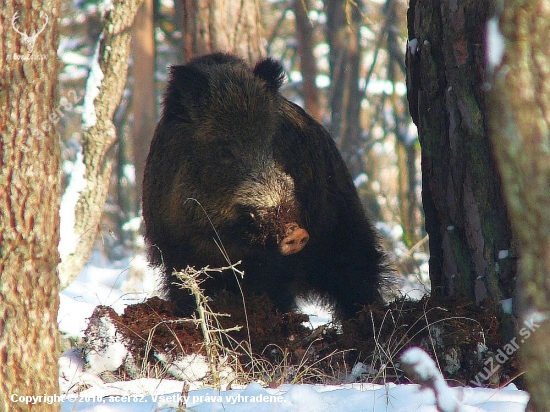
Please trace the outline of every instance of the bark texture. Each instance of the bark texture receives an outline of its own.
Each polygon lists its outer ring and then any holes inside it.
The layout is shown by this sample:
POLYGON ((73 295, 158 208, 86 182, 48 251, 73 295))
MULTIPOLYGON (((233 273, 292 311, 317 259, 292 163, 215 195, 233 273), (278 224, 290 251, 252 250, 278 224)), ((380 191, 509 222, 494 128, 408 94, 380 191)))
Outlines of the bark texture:
MULTIPOLYGON (((0 19, 0 31, 3 41, 0 46, 0 163, 0 411, 20 411, 32 409, 30 405, 11 401, 10 395, 31 396, 59 394, 57 361, 59 354, 57 319, 59 300, 59 281, 57 276, 59 231, 60 175, 59 161, 60 155, 59 139, 54 127, 63 112, 63 105, 57 105, 56 85, 58 70, 57 50, 58 40, 56 22, 59 14, 60 0, 51 0, 22 7, 16 0, 8 0, 3 3, 0 19), (17 30, 28 35, 39 33, 30 48, 25 45, 23 36, 14 30, 11 19, 17 11, 17 30)), ((39 409, 45 411, 59 410, 59 404, 48 404, 40 403, 39 409)))
MULTIPOLYGON (((83 135, 83 150, 85 170, 86 187, 80 194, 75 210, 75 223, 74 232, 80 238, 73 253, 69 254, 60 265, 61 286, 66 287, 80 272, 90 256, 99 227, 108 191, 114 160, 114 147, 117 137, 112 119, 123 92, 127 76, 131 28, 137 11, 143 0, 114 0, 113 8, 106 13, 104 20, 104 26, 100 39, 97 65, 103 76, 100 86, 89 81, 87 87, 87 97, 93 100, 95 122, 88 120, 90 124, 83 135), (97 96, 94 98, 89 89, 97 87, 97 96)), ((92 69, 91 76, 97 79, 97 74, 92 69)))
POLYGON ((520 355, 526 370, 525 379, 531 395, 530 403, 534 411, 550 411, 550 364, 547 357, 550 352, 550 324, 547 319, 550 313, 550 87, 550 49, 548 39, 550 31, 550 4, 543 0, 526 1, 504 1, 503 10, 500 16, 500 36, 494 25, 488 46, 491 52, 496 52, 500 39, 505 47, 502 61, 496 59, 489 68, 491 72, 491 82, 489 94, 491 135, 494 151, 501 173, 514 234, 517 240, 521 258, 517 289, 517 301, 523 322, 534 322, 538 327, 528 340, 522 339, 520 355))
POLYGON ((330 48, 329 58, 330 64, 331 90, 330 101, 331 116, 330 131, 335 140, 353 177, 361 173, 365 170, 362 153, 362 141, 360 120, 361 102, 364 96, 359 87, 361 53, 359 27, 361 20, 359 7, 356 3, 341 1, 331 1, 326 3, 327 25, 327 38, 330 48))
POLYGON ((433 293, 462 296, 478 303, 487 298, 496 302, 512 296, 516 268, 506 207, 501 195, 500 180, 493 161, 487 129, 486 109, 482 90, 484 63, 483 45, 485 24, 488 12, 488 2, 439 0, 411 0, 408 15, 407 83, 410 112, 417 126, 421 145, 422 175, 422 197, 430 250, 430 275, 433 293))
POLYGON ((181 0, 183 7, 183 22, 184 54, 185 62, 199 55, 215 52, 228 52, 233 53, 253 63, 260 59, 263 54, 263 46, 261 45, 260 20, 259 8, 256 0, 181 0))

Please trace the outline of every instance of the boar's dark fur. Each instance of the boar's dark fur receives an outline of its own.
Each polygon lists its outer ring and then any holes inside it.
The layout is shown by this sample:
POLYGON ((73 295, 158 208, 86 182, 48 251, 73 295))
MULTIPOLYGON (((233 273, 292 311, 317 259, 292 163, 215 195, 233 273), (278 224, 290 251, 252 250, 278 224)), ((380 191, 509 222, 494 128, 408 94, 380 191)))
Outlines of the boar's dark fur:
MULTIPOLYGON (((164 101, 163 113, 155 132, 145 170, 143 193, 143 213, 149 262, 163 270, 164 286, 170 298, 187 314, 192 313, 194 300, 175 284, 174 269, 226 266, 228 262, 220 249, 221 245, 232 262, 241 261, 245 276, 241 282, 245 297, 251 294, 267 294, 281 312, 294 309, 294 297, 313 293, 334 303, 335 313, 341 320, 352 317, 361 306, 381 300, 379 289, 383 273, 390 273, 377 234, 365 214, 350 174, 331 137, 326 130, 298 106, 281 96, 278 91, 284 79, 283 69, 278 62, 268 59, 259 62, 253 69, 242 60, 231 55, 218 53, 197 58, 186 65, 172 67, 164 101)), ((224 289, 239 293, 236 277, 230 270, 213 276, 202 284, 208 296, 215 298, 216 293, 224 289)))

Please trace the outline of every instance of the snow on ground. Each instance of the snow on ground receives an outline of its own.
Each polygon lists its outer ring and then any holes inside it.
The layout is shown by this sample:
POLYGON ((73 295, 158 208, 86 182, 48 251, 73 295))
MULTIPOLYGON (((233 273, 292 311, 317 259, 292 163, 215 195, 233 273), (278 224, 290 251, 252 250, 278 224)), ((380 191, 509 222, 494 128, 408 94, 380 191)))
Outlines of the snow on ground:
MULTIPOLYGON (((421 390, 418 385, 377 385, 371 384, 319 385, 282 385, 275 389, 267 389, 256 383, 252 383, 242 389, 235 389, 228 391, 219 391, 211 389, 192 389, 186 397, 181 395, 183 383, 176 381, 161 381, 154 379, 141 379, 129 382, 120 382, 93 387, 81 393, 79 398, 74 397, 62 403, 62 412, 76 411, 172 411, 176 409, 180 401, 185 400, 188 410, 199 412, 213 411, 234 412, 246 411, 311 412, 352 412, 356 411, 389 412, 435 412, 435 398, 430 390, 421 390)), ((512 387, 501 390, 463 388, 451 389, 455 396, 463 401, 462 411, 495 412, 523 412, 529 395, 512 387)))
POLYGON ((58 324, 60 330, 70 336, 82 336, 87 324, 87 319, 91 316, 94 309, 97 305, 104 305, 112 307, 119 314, 123 314, 124 308, 128 305, 142 302, 155 293, 156 276, 151 270, 147 270, 145 261, 142 256, 137 256, 132 260, 125 260, 113 263, 107 262, 96 250, 92 257, 91 262, 73 282, 59 294, 61 302, 58 317, 58 324), (143 279, 135 279, 135 272, 144 273, 143 279))
MULTIPOLYGON (((107 383, 83 368, 84 364, 80 350, 73 349, 65 352, 60 359, 60 384, 63 397, 62 412, 76 411, 105 412, 177 411, 178 405, 186 405, 188 411, 236 411, 320 412, 355 411, 382 412, 436 412, 436 399, 431 389, 423 389, 418 385, 378 385, 362 383, 348 383, 340 385, 282 385, 275 389, 263 388, 258 382, 224 391, 205 388, 198 382, 190 382, 189 392, 182 396, 183 381, 144 378, 131 381, 107 383), (77 394, 71 392, 78 386, 89 388, 77 394)), ((61 305, 58 318, 60 330, 71 336, 81 336, 96 305, 109 305, 120 315, 126 305, 140 302, 155 293, 155 275, 145 269, 143 257, 112 263, 108 262, 96 251, 91 262, 74 282, 61 293, 61 305), (145 274, 141 278, 137 275, 140 271, 145 274)), ((460 402, 460 409, 456 412, 524 412, 528 399, 528 394, 510 385, 502 390, 478 388, 449 388, 444 393, 450 394, 460 402)), ((11 399, 16 402, 39 403, 53 400, 21 397, 11 399)), ((308 302, 304 302, 301 309, 306 313, 311 313, 315 308, 308 302)), ((320 310, 318 321, 327 321, 327 313, 320 310)))

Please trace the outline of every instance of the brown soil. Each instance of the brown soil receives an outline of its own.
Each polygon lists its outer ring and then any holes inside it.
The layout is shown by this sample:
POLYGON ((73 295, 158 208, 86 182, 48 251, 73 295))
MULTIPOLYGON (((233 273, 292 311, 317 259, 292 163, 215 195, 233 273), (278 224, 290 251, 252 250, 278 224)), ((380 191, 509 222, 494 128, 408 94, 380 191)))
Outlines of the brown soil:
MULTIPOLYGON (((275 311, 268 298, 258 297, 247 302, 247 317, 244 316, 241 297, 224 294, 212 301, 213 311, 228 313, 232 316, 219 318, 223 329, 238 325, 243 326, 242 330, 231 332, 223 345, 240 352, 241 365, 250 365, 250 353, 281 370, 264 379, 275 385, 299 378, 311 382, 335 382, 342 379, 357 361, 369 365, 370 374, 360 377, 371 382, 408 382, 399 366, 399 356, 404 349, 413 346, 422 347, 433 357, 450 384, 468 385, 505 343, 501 341, 499 320, 491 305, 484 307, 449 299, 441 300, 425 298, 417 302, 399 300, 387 306, 368 306, 359 311, 356 318, 345 323, 339 331, 332 324, 313 330, 302 325, 308 320, 308 316, 293 313, 281 314, 275 311)), ((193 322, 183 321, 171 303, 155 297, 143 303, 129 306, 121 317, 110 308, 98 307, 90 321, 90 325, 97 324, 102 317, 108 316, 125 339, 135 361, 140 365, 144 359, 152 365, 158 362, 152 352, 169 354, 173 358, 180 354, 205 353, 201 331, 193 322)), ((507 382, 519 372, 515 356, 511 356, 490 379, 482 380, 483 386, 497 386, 507 382)), ((89 326, 85 340, 91 344, 95 329, 89 326)))

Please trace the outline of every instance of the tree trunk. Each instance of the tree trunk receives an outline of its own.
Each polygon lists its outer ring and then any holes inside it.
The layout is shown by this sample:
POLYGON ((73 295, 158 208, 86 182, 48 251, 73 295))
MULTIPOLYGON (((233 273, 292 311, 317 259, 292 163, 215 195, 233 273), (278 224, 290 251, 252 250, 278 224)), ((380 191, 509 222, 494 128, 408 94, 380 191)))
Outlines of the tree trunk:
POLYGON ((145 0, 138 12, 133 30, 132 48, 133 62, 132 72, 134 81, 132 97, 133 129, 133 154, 136 180, 135 188, 138 211, 140 207, 143 176, 146 160, 156 123, 156 111, 157 103, 155 98, 156 94, 155 85, 155 51, 153 7, 153 0, 145 0))
POLYGON ((327 38, 330 49, 330 61, 331 93, 330 97, 331 121, 329 129, 334 137, 351 173, 354 177, 361 173, 365 170, 363 162, 361 129, 360 122, 361 102, 363 98, 363 94, 359 87, 360 65, 361 58, 359 37, 360 13, 357 3, 340 1, 330 1, 326 3, 327 25, 327 38))
POLYGON ((130 48, 130 31, 134 18, 142 0, 115 0, 113 8, 106 12, 104 25, 94 63, 88 79, 86 97, 84 102, 85 112, 83 116, 85 131, 83 135, 83 149, 86 186, 80 194, 75 210, 75 221, 74 232, 78 239, 75 250, 64 258, 60 266, 61 286, 65 287, 79 274, 90 256, 99 227, 108 191, 114 160, 113 152, 117 136, 113 120, 114 112, 120 102, 126 81, 130 48))
POLYGON ((233 53, 253 63, 260 59, 264 51, 261 45, 260 20, 258 5, 255 0, 213 0, 206 2, 202 0, 181 0, 183 7, 183 22, 184 54, 185 62, 199 55, 215 52, 228 52, 233 53))
POLYGON ((530 403, 534 411, 550 411, 550 364, 547 359, 550 348, 550 323, 547 318, 550 308, 550 84, 550 50, 548 46, 548 34, 550 30, 550 7, 546 0, 514 1, 506 0, 500 17, 500 34, 497 28, 498 18, 493 18, 488 26, 489 38, 488 42, 489 68, 491 75, 489 98, 491 135, 495 156, 500 169, 514 235, 517 240, 521 257, 517 289, 517 301, 522 322, 519 326, 532 325, 530 336, 522 334, 520 356, 526 370, 525 379, 531 395, 530 403))
POLYGON ((496 302, 511 297, 516 268, 506 208, 501 196, 499 180, 490 151, 482 89, 484 60, 483 46, 484 30, 488 9, 488 2, 458 2, 446 0, 411 0, 408 15, 409 40, 407 54, 407 81, 410 112, 417 126, 421 145, 422 177, 422 196, 430 249, 430 277, 434 294, 463 296, 478 303, 488 297, 496 302))
POLYGON ((419 197, 416 190, 417 184, 417 166, 416 162, 419 155, 414 143, 407 143, 400 137, 395 144, 396 150, 398 169, 398 192, 400 220, 403 231, 402 239, 406 246, 410 248, 422 240, 422 225, 421 212, 419 209, 419 197))
POLYGON ((320 106, 318 89, 316 85, 316 76, 317 74, 316 61, 313 51, 314 45, 313 30, 311 22, 308 17, 307 0, 294 0, 293 4, 293 8, 296 19, 296 27, 297 49, 300 61, 300 67, 302 75, 302 93, 304 100, 304 108, 313 118, 322 123, 322 111, 320 106))
MULTIPOLYGON (((59 102, 56 90, 58 69, 57 46, 57 21, 61 1, 53 0, 45 7, 28 4, 26 8, 18 7, 19 1, 5 0, 0 18, 0 31, 3 41, 0 47, 0 120, 0 274, 0 411, 30 410, 30 406, 22 402, 12 402, 10 396, 15 394, 19 396, 59 395, 57 359, 59 355, 57 316, 59 301, 59 282, 56 270, 58 263, 60 184, 60 155, 59 138, 54 127, 63 115, 65 106, 59 102), (38 34, 34 42, 25 42, 22 34, 38 34)), ((59 404, 42 402, 38 407, 42 412, 59 410, 59 404)))
MULTIPOLYGON (((403 231, 402 239, 407 247, 411 248, 419 242, 423 237, 421 228, 422 224, 422 216, 420 208, 420 199, 418 195, 417 186, 418 171, 417 164, 420 154, 416 139, 411 138, 409 130, 410 116, 405 98, 400 96, 393 89, 393 93, 390 97, 394 119, 394 131, 396 138, 396 148, 398 175, 398 194, 400 221, 403 231)), ((402 27, 402 11, 396 0, 387 0, 384 9, 386 19, 383 30, 387 33, 387 43, 388 61, 387 68, 388 78, 394 86, 404 80, 405 73, 404 52, 400 42, 398 27, 402 27)))

